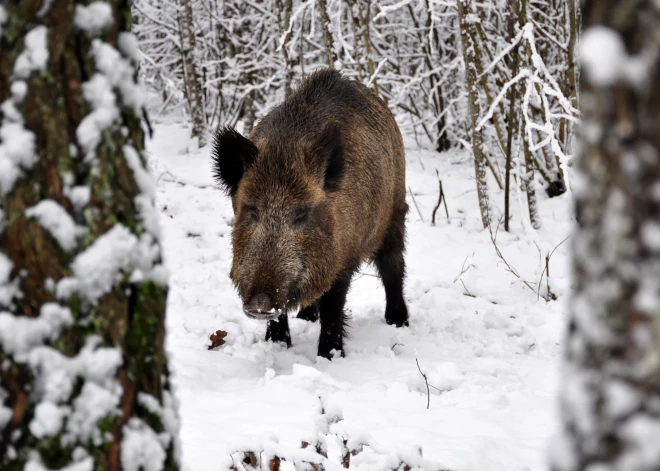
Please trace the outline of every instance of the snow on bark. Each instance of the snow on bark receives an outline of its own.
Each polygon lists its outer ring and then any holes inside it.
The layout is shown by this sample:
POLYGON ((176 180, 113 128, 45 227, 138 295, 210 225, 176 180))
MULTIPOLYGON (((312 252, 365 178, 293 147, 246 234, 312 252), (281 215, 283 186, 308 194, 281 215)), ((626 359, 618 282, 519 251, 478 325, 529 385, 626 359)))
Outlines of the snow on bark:
POLYGON ((0 254, 0 307, 8 307, 12 304, 12 300, 20 296, 20 292, 17 279, 12 280, 11 275, 13 264, 10 259, 5 256, 1 251, 0 254))
POLYGON ((37 26, 25 35, 25 50, 17 57, 14 68, 14 76, 19 79, 27 79, 33 71, 41 71, 45 69, 49 56, 47 45, 47 39, 48 29, 44 26, 37 26))
POLYGON ((139 419, 133 417, 124 428, 124 436, 122 442, 121 457, 122 467, 123 471, 161 471, 166 457, 164 450, 169 444, 169 435, 160 436, 155 433, 152 428, 139 419))
POLYGON ((35 163, 38 157, 35 152, 35 134, 24 127, 24 120, 17 107, 24 99, 28 88, 24 81, 14 81, 10 87, 11 95, 0 107, 5 118, 0 122, 0 197, 9 193, 22 173, 21 169, 30 169, 35 163))
POLYGON ((7 312, 0 312, 0 346, 4 352, 14 355, 26 354, 34 347, 40 345, 46 340, 51 340, 57 337, 63 328, 72 325, 73 321, 70 310, 55 303, 50 303, 42 305, 40 316, 36 318, 16 317, 7 312))
POLYGON ((115 95, 112 91, 108 79, 103 75, 97 73, 87 82, 82 85, 83 95, 84 99, 92 106, 92 112, 83 118, 76 131, 77 140, 82 148, 87 160, 95 159, 95 151, 101 140, 103 131, 119 118, 119 110, 116 105, 115 100, 115 95))
POLYGON ((160 250, 153 237, 150 233, 143 233, 139 238, 123 225, 115 224, 109 231, 97 238, 93 244, 77 256, 72 263, 73 277, 64 278, 57 284, 57 298, 64 299, 76 293, 91 304, 95 304, 100 298, 111 291, 117 282, 124 276, 136 281, 150 280, 160 284, 166 284, 167 274, 164 267, 154 263, 160 258, 160 250))
POLYGON ((111 26, 114 22, 111 5, 105 2, 97 1, 87 5, 76 5, 74 16, 74 24, 76 28, 84 31, 90 37, 98 36, 103 30, 111 26))
POLYGON ((63 207, 53 200, 43 200, 35 206, 26 209, 25 214, 27 218, 35 218, 40 224, 45 229, 56 239, 61 247, 67 251, 71 251, 77 246, 78 240, 86 235, 87 231, 86 227, 77 226, 73 219, 63 207))

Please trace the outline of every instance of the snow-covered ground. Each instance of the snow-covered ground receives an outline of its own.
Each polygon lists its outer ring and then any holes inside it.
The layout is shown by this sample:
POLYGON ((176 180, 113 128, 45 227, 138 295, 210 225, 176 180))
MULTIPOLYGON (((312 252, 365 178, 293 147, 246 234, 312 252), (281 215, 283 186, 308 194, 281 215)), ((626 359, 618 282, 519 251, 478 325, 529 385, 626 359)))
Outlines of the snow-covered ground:
MULTIPOLYGON (((184 469, 191 471, 227 470, 243 451, 275 453, 286 460, 281 469, 290 469, 303 458, 322 459, 309 450, 301 450, 301 442, 327 442, 329 458, 323 462, 326 470, 340 469, 341 440, 347 439, 349 448, 367 445, 361 453, 351 457, 351 469, 367 470, 396 469, 402 461, 429 471, 436 469, 494 471, 545 470, 546 449, 556 426, 556 398, 567 289, 569 242, 558 247, 550 260, 550 287, 559 300, 547 302, 510 272, 498 256, 488 231, 481 228, 470 154, 460 151, 440 155, 408 143, 407 183, 416 199, 409 198, 406 295, 411 315, 410 328, 397 329, 384 323, 384 292, 372 266, 365 266, 354 280, 347 304, 353 318, 345 357, 329 361, 316 356, 319 325, 291 318, 293 348, 264 342, 266 324, 246 317, 229 279, 231 202, 214 186, 209 169, 208 149, 196 150, 183 123, 171 120, 155 125, 155 138, 148 143, 149 158, 158 182, 157 206, 162 215, 166 258, 171 272, 167 326, 167 342, 181 413, 184 469), (438 196, 437 168, 447 197, 449 220, 440 208, 435 227, 429 221, 438 196), (209 335, 218 329, 228 332, 225 345, 208 352, 209 335), (427 388, 416 361, 430 385, 430 406, 427 410, 427 388)), ((510 234, 500 228, 496 244, 509 265, 536 290, 545 265, 545 256, 567 237, 571 228, 569 196, 549 200, 539 191, 543 228, 537 231, 524 227, 519 216, 523 196, 512 194, 514 219, 510 234)), ((503 197, 491 181, 494 207, 501 209, 503 197)), ((546 278, 541 283, 541 297, 546 293, 546 278)))

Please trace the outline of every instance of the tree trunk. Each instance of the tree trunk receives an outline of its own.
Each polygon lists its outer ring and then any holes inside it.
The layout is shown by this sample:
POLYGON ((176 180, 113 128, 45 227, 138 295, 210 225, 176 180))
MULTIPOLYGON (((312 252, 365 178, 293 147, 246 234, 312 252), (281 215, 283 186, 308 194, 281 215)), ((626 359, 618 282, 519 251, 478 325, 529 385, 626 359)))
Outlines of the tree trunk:
POLYGON ((660 54, 657 41, 660 24, 657 2, 647 1, 636 2, 589 0, 584 3, 583 18, 585 26, 580 53, 583 63, 580 82, 580 100, 584 121, 580 151, 575 164, 580 174, 580 190, 575 192, 578 226, 573 237, 573 267, 574 293, 570 309, 570 320, 565 347, 564 383, 561 398, 563 433, 553 457, 553 469, 562 471, 593 470, 659 471, 660 467, 659 439, 660 435, 660 271, 660 206, 658 195, 660 184, 660 86, 660 54), (631 58, 646 65, 629 75, 626 63, 631 58), (616 57, 602 57, 598 47, 608 43, 606 51, 617 50, 616 57), (618 68, 602 68, 603 61, 619 60, 618 68), (594 74, 593 65, 600 65, 600 74, 594 74))
POLYGON ((293 90, 293 70, 287 48, 291 38, 290 24, 292 11, 292 0, 276 0, 277 16, 280 27, 280 30, 283 38, 280 46, 284 62, 284 80, 285 98, 290 96, 293 90))
POLYGON ((318 0, 318 3, 321 21, 321 26, 323 34, 327 61, 330 68, 334 68, 337 61, 337 56, 335 52, 333 40, 330 28, 330 21, 327 9, 327 4, 326 0, 318 0))
POLYGON ((133 469, 177 470, 177 414, 170 387, 166 356, 164 352, 166 285, 157 225, 158 217, 153 207, 154 187, 143 158, 144 138, 140 121, 143 93, 135 81, 138 58, 132 42, 129 1, 98 2, 92 11, 82 1, 13 0, 2 3, 7 17, 0 38, 0 101, 3 105, 0 127, 0 411, 0 470, 42 469, 122 470, 124 462, 133 469))
POLYGON ((468 110, 470 117, 472 144, 472 150, 474 158, 477 192, 483 228, 489 227, 489 206, 486 173, 486 160, 483 149, 483 140, 481 130, 477 129, 478 124, 481 113, 480 109, 479 92, 477 85, 477 72, 476 59, 474 51, 475 46, 472 41, 469 31, 469 25, 467 17, 471 12, 471 0, 458 0, 457 4, 458 10, 459 26, 461 38, 467 88, 468 110))
MULTIPOLYGON (((505 164, 504 215, 504 227, 507 232, 509 231, 510 215, 510 184, 513 150, 513 140, 514 134, 518 135, 518 120, 515 111, 515 106, 517 103, 517 96, 518 86, 512 86, 509 92, 509 106, 507 122, 507 140, 505 164)), ((515 27, 519 18, 520 4, 520 0, 511 0, 509 3, 509 15, 507 27, 509 41, 513 41, 516 34, 515 27)), ((518 75, 519 61, 518 45, 516 45, 507 58, 507 64, 511 71, 511 76, 514 77, 518 75)))
POLYGON ((179 0, 179 26, 184 77, 186 96, 188 104, 188 108, 192 123, 192 137, 197 137, 200 147, 206 146, 207 141, 207 135, 205 109, 203 95, 203 91, 202 78, 200 77, 195 58, 195 34, 191 0, 179 0))

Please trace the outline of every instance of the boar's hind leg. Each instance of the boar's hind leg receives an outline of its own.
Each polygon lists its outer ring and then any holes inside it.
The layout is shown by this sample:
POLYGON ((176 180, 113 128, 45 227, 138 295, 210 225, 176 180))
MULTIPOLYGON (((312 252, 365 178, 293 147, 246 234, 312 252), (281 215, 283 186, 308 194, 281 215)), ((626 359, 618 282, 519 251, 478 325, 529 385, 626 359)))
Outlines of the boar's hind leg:
POLYGON ((319 307, 318 302, 299 310, 301 311, 297 314, 297 318, 305 320, 311 322, 316 322, 319 318, 319 307))
POLYGON ((291 339, 288 322, 288 318, 286 313, 279 315, 278 320, 274 320, 268 321, 266 336, 266 340, 269 340, 275 342, 284 342, 290 348, 292 344, 291 339))
POLYGON ((338 350, 344 357, 343 341, 346 331, 347 318, 344 312, 344 307, 352 276, 354 271, 345 271, 339 275, 328 292, 323 295, 319 301, 321 329, 318 348, 318 355, 331 359, 331 350, 338 350))
POLYGON ((405 273, 405 262, 404 258, 405 246, 405 209, 394 213, 382 246, 376 254, 374 261, 382 280, 386 295, 386 304, 385 317, 387 324, 394 325, 398 327, 408 326, 408 312, 403 294, 403 285, 405 273))

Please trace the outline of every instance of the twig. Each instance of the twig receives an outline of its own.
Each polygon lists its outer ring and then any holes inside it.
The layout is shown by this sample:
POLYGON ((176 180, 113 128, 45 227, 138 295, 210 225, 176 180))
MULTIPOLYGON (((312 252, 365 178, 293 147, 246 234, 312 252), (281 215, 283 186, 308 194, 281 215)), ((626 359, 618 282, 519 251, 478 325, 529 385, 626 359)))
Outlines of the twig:
POLYGON ((416 356, 416 361, 418 368, 419 371, 423 378, 424 378, 427 390, 427 411, 430 407, 430 391, 428 381, 426 374, 423 373, 419 364, 418 358, 416 356))
POLYGON ((415 199, 414 195, 410 186, 409 187, 409 192, 422 222, 424 222, 424 219, 420 210, 415 199))
POLYGON ((470 293, 462 279, 460 280, 466 292, 466 293, 463 294, 466 295, 470 297, 477 297, 470 293))
POLYGON ((528 281, 523 280, 515 268, 510 265, 504 257, 497 244, 496 240, 498 231, 502 221, 502 218, 500 218, 494 234, 493 233, 491 225, 487 226, 489 231, 491 240, 495 249, 496 253, 500 259, 506 266, 506 270, 512 274, 517 278, 525 284, 529 289, 538 294, 538 291, 534 289, 532 285, 528 281))
POLYGON ((464 274, 472 267, 474 267, 473 263, 467 266, 469 267, 465 268, 465 263, 466 263, 469 256, 466 256, 466 257, 463 263, 462 268, 460 272, 455 278, 453 282, 454 283, 464 274))
POLYGON ((549 265, 550 259, 554 253, 556 249, 569 239, 571 235, 569 235, 553 248, 553 249, 545 258, 545 266, 541 274, 537 288, 537 301, 540 296, 540 287, 545 273, 546 278, 546 282, 547 296, 546 301, 550 300, 548 299, 556 300, 556 295, 551 292, 549 282, 549 275, 550 277, 549 269, 549 265))
POLYGON ((436 175, 438 176, 439 190, 439 197, 438 202, 433 211, 432 216, 432 225, 435 225, 435 219, 436 213, 442 203, 444 202, 444 206, 447 219, 449 219, 448 211, 446 201, 446 197, 443 190, 442 183, 441 179, 440 179, 438 170, 436 168, 436 175))

